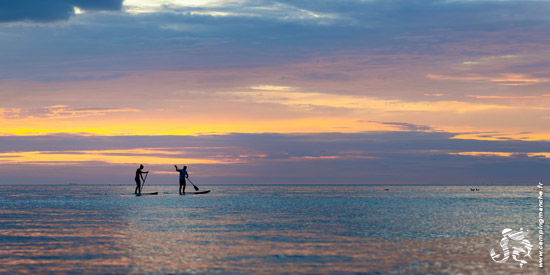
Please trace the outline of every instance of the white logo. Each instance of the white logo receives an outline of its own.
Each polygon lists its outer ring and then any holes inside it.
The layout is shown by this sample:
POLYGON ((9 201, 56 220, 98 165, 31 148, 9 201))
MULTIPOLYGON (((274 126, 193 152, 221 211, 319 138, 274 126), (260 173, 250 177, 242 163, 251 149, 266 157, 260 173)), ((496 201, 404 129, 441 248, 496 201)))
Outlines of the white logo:
POLYGON ((503 237, 500 242, 503 251, 503 259, 497 260, 502 254, 497 254, 494 249, 491 249, 490 255, 493 260, 497 263, 502 263, 506 262, 509 258, 509 243, 511 240, 512 250, 512 258, 516 261, 520 263, 521 269, 525 263, 526 264, 525 258, 531 258, 530 254, 533 247, 529 240, 526 239, 527 232, 528 231, 524 232, 522 227, 519 231, 515 231, 509 228, 505 228, 502 232, 503 237), (523 259, 519 258, 522 253, 524 254, 523 259))

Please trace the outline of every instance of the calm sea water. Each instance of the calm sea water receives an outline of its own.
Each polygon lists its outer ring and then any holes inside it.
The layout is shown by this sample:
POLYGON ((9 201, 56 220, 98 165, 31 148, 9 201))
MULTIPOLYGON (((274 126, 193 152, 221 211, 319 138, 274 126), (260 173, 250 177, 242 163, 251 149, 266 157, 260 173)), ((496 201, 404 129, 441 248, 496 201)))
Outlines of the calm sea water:
POLYGON ((104 273, 177 273, 226 274, 316 273, 327 274, 365 273, 544 273, 537 266, 538 198, 534 186, 477 186, 481 191, 471 193, 470 186, 336 186, 321 185, 275 186, 201 186, 202 190, 211 189, 211 194, 178 196, 176 186, 145 186, 148 192, 159 191, 159 196, 133 196, 133 186, 0 186, 0 274, 104 273), (488 252, 493 248, 500 252, 501 231, 505 228, 529 230, 528 238, 534 246, 531 260, 522 268, 511 258, 504 264, 493 263, 488 252))

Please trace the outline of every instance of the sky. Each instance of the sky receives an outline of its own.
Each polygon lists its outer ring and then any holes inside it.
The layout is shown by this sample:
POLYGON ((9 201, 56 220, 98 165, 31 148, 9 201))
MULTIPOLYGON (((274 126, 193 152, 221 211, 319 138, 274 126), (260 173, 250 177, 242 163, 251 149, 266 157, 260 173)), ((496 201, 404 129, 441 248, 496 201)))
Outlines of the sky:
POLYGON ((297 1, 138 0, 25 0, 0 1, 0 184, 133 184, 134 170, 143 162, 151 184, 178 184, 173 164, 186 165, 195 184, 483 184, 535 184, 550 178, 550 1, 462 0, 385 0, 297 1))

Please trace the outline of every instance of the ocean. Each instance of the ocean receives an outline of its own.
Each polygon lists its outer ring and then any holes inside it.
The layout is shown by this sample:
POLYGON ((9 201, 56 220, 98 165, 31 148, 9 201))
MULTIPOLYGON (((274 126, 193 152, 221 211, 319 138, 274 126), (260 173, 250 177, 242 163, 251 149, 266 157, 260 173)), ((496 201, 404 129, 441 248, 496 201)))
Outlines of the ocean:
POLYGON ((387 185, 222 185, 198 186, 203 190, 212 190, 210 194, 179 196, 176 185, 146 185, 144 192, 160 192, 157 196, 134 196, 132 185, 70 186, 0 186, 0 273, 5 274, 232 274, 357 274, 382 273, 386 274, 421 273, 454 274, 459 273, 500 274, 521 273, 545 273, 538 266, 538 223, 539 207, 538 192, 535 183, 531 186, 477 186, 387 185), (525 239, 533 246, 529 258, 519 254, 526 262, 520 268, 520 262, 514 260, 511 245, 509 259, 501 263, 494 262, 490 254, 491 249, 504 256, 500 245, 505 228, 525 231, 525 239))

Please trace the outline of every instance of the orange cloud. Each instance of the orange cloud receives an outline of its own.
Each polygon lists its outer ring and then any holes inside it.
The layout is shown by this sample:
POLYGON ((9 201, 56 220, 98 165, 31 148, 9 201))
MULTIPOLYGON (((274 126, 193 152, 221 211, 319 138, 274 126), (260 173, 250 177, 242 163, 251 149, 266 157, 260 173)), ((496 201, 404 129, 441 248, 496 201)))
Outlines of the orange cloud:
POLYGON ((550 79, 546 78, 537 78, 531 77, 527 75, 521 74, 502 74, 498 76, 485 76, 476 74, 472 74, 464 76, 438 75, 436 74, 428 74, 425 76, 429 79, 438 80, 446 80, 469 81, 485 81, 497 83, 498 85, 509 86, 520 86, 536 84, 541 83, 545 83, 550 82, 550 79))
POLYGON ((471 97, 481 99, 529 99, 540 98, 537 96, 507 96, 489 95, 466 95, 467 97, 471 97))
POLYGON ((252 86, 249 88, 253 90, 257 90, 276 91, 286 91, 291 90, 294 88, 289 86, 284 86, 266 85, 259 85, 257 86, 252 86))
POLYGON ((520 133, 510 132, 502 131, 504 132, 486 133, 459 133, 451 139, 464 139, 485 140, 489 141, 508 140, 538 141, 542 140, 546 141, 550 140, 550 133, 538 132, 532 132, 520 133))
POLYGON ((519 155, 523 155, 529 157, 535 157, 550 158, 550 152, 536 152, 532 153, 518 152, 480 152, 477 151, 473 152, 465 152, 449 153, 447 154, 454 155, 472 156, 479 157, 510 157, 519 155))
POLYGON ((0 164, 16 163, 37 164, 52 164, 50 165, 83 162, 102 162, 114 164, 137 164, 141 163, 156 164, 172 164, 177 163, 200 164, 233 163, 238 162, 230 159, 203 159, 175 157, 179 152, 166 151, 155 149, 146 149, 118 150, 93 150, 56 152, 42 151, 16 152, 4 153, 0 153, 0 164))
POLYGON ((516 154, 517 153, 503 152, 459 152, 457 153, 449 153, 447 154, 454 155, 472 156, 481 157, 491 157, 495 156, 500 157, 510 157, 516 154))

